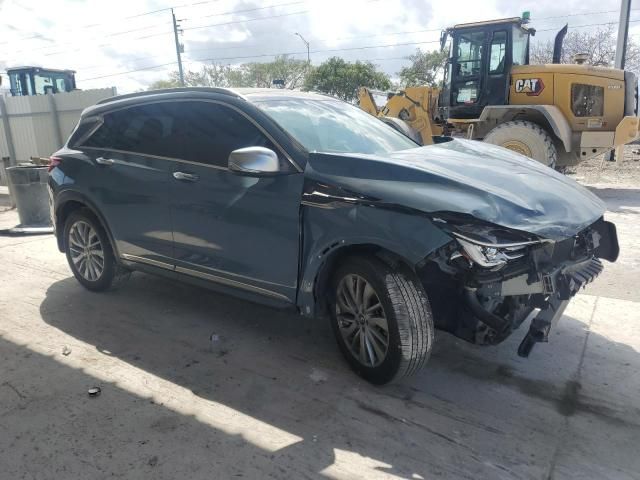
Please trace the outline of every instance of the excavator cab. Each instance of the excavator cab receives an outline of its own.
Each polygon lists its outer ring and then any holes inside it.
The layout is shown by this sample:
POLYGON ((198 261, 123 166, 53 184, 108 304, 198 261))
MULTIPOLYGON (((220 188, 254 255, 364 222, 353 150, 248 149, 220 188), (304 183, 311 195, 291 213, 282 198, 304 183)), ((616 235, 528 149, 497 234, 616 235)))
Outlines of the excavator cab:
POLYGON ((76 89, 75 76, 75 71, 69 70, 48 69, 39 67, 27 66, 6 69, 10 83, 10 91, 12 96, 22 96, 41 95, 51 93, 69 92, 76 89))
POLYGON ((439 97, 440 114, 442 118, 474 119, 480 116, 484 107, 488 105, 504 105, 508 103, 510 73, 512 65, 529 65, 529 37, 535 34, 535 29, 525 27, 528 20, 526 16, 457 25, 444 31, 441 37, 441 45, 443 50, 449 42, 450 52, 446 67, 443 88, 439 97))

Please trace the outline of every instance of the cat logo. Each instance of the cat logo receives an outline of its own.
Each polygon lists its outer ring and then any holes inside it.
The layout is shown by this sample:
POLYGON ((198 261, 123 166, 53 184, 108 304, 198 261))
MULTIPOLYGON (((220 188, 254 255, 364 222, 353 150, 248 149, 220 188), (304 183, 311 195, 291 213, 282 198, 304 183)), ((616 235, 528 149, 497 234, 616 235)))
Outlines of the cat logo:
POLYGON ((541 78, 530 78, 528 79, 519 79, 515 81, 515 93, 525 93, 529 96, 538 96, 542 92, 544 88, 544 84, 541 78))

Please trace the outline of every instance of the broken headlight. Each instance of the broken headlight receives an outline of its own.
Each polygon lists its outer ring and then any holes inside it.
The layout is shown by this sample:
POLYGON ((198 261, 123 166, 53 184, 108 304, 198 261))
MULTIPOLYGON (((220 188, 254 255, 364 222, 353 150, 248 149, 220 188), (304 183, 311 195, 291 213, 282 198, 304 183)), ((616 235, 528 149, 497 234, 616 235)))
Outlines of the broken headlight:
POLYGON ((527 246, 540 243, 542 240, 524 235, 518 232, 490 226, 470 225, 458 225, 452 228, 451 232, 461 247, 461 254, 473 263, 485 268, 499 269, 510 261, 524 257, 527 253, 527 246))

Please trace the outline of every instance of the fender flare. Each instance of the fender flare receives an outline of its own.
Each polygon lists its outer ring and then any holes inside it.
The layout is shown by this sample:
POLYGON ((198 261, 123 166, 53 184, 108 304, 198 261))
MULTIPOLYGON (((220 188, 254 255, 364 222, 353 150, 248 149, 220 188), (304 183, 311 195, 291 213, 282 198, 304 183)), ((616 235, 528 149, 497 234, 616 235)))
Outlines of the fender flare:
POLYGON ((58 215, 61 210, 68 202, 72 201, 77 202, 82 204, 94 214, 106 232, 117 260, 120 258, 114 238, 104 216, 96 205, 85 195, 79 192, 72 190, 64 190, 57 195, 55 203, 55 211, 54 211, 56 226, 56 233, 58 248, 64 253, 64 225, 59 223, 58 215))
POLYGON ((562 143, 566 152, 572 152, 572 129, 563 113, 558 107, 551 105, 503 105, 499 106, 489 106, 484 108, 479 119, 482 122, 490 123, 501 120, 507 113, 514 112, 521 113, 533 112, 544 117, 554 134, 562 143))
POLYGON ((303 214, 303 229, 297 301, 298 310, 305 316, 314 317, 318 312, 316 293, 319 282, 326 271, 325 267, 342 253, 353 248, 381 250, 392 258, 400 260, 413 270, 433 251, 452 241, 451 237, 437 227, 424 215, 398 211, 392 208, 376 208, 367 205, 343 203, 339 206, 327 206, 316 208, 305 204, 303 214), (334 228, 336 220, 340 228, 334 228), (330 232, 340 232, 337 236, 330 232), (327 216, 329 210, 333 213, 327 216))

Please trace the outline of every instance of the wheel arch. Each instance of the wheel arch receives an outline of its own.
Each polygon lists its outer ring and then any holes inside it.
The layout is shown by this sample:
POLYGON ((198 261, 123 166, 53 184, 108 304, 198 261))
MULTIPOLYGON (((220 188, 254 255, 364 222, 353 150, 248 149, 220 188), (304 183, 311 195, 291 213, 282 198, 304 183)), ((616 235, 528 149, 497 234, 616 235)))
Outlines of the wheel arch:
POLYGON ((481 134, 484 136, 493 128, 500 124, 515 120, 523 120, 532 122, 537 124, 551 134, 557 149, 561 145, 567 153, 572 151, 572 130, 567 120, 558 107, 551 105, 507 105, 503 106, 490 106, 484 108, 479 120, 483 126, 481 134))
POLYGON ((326 292, 334 273, 342 261, 348 257, 359 256, 370 256, 378 258, 391 267, 400 267, 415 274, 417 265, 388 246, 372 243, 357 243, 343 244, 342 241, 339 245, 327 252, 322 262, 315 273, 312 288, 313 299, 314 297, 312 316, 323 316, 328 313, 326 292))
POLYGON ((56 201, 55 216, 55 224, 56 237, 58 248, 61 252, 65 252, 64 237, 64 227, 66 220, 71 213, 80 209, 87 209, 96 217, 107 234, 117 260, 119 257, 116 244, 110 229, 104 217, 95 204, 84 195, 80 193, 71 191, 60 192, 56 201))

